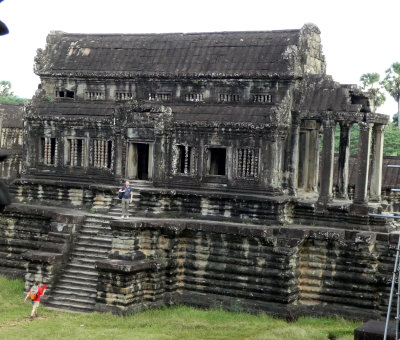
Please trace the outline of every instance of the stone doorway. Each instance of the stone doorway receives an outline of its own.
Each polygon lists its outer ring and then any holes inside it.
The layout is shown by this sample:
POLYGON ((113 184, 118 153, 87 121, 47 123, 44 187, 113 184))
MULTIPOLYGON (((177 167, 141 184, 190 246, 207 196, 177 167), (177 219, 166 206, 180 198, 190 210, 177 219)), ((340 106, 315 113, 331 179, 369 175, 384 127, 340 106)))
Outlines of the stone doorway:
POLYGON ((153 171, 153 144, 149 143, 135 142, 128 142, 127 159, 127 177, 131 180, 140 180, 147 181, 152 179, 153 171))

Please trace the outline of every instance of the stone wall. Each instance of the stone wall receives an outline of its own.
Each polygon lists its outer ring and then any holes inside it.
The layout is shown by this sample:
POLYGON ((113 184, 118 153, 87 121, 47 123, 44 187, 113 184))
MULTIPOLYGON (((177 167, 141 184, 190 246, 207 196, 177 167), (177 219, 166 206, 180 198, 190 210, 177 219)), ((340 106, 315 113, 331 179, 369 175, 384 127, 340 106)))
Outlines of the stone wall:
POLYGON ((73 214, 54 208, 26 205, 13 204, 7 208, 0 217, 0 274, 13 278, 24 278, 27 287, 34 282, 38 280, 48 285, 50 289, 55 285, 59 275, 66 264, 74 241, 75 236, 84 220, 85 215, 79 212, 74 212, 73 214))
POLYGON ((97 303, 97 310, 124 314, 162 305, 183 304, 202 307, 221 307, 232 310, 243 310, 253 312, 264 312, 290 318, 305 314, 312 315, 340 315, 355 318, 377 318, 384 314, 386 308, 395 248, 397 241, 394 235, 376 233, 314 228, 244 226, 232 223, 183 221, 179 222, 165 221, 153 222, 144 220, 140 222, 116 221, 111 223, 113 234, 113 245, 109 260, 98 262, 99 276, 97 303))
POLYGON ((25 179, 15 181, 10 189, 14 197, 15 201, 23 203, 36 204, 44 204, 52 206, 58 206, 82 209, 95 209, 95 211, 107 211, 113 205, 113 201, 117 196, 117 186, 111 186, 61 181, 45 180, 35 180, 25 179))

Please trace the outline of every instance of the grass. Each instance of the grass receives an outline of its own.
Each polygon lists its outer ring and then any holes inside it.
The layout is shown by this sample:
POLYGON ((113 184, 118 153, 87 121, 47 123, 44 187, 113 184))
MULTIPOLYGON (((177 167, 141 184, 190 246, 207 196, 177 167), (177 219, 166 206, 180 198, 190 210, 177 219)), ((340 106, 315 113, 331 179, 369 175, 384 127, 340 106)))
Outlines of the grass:
POLYGON ((49 310, 41 306, 39 310, 40 317, 30 323, 28 317, 30 313, 31 304, 23 304, 24 294, 24 286, 22 280, 10 280, 0 276, 0 339, 33 339, 37 340, 46 339, 99 339, 103 340, 116 339, 164 340, 168 339, 202 339, 217 340, 222 339, 237 340, 242 339, 265 340, 280 340, 284 339, 299 340, 328 340, 330 335, 336 335, 330 339, 347 340, 353 340, 353 330, 361 323, 347 321, 342 319, 324 318, 319 319, 307 318, 301 318, 295 322, 289 323, 283 320, 275 319, 264 314, 256 315, 228 312, 220 310, 200 310, 184 306, 148 311, 124 317, 101 313, 83 314, 67 313, 49 310))

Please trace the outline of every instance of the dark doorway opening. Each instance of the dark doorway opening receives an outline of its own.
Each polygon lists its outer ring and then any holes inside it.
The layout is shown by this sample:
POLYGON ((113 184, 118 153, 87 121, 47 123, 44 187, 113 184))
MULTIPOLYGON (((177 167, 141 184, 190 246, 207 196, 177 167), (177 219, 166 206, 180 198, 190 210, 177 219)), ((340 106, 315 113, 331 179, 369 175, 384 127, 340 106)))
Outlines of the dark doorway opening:
POLYGON ((208 149, 208 162, 207 166, 209 175, 214 175, 225 176, 226 174, 226 149, 224 148, 212 148, 208 149))
POLYGON ((149 180, 152 176, 152 166, 150 160, 151 154, 150 145, 146 143, 129 143, 128 147, 128 151, 127 178, 135 180, 149 180))

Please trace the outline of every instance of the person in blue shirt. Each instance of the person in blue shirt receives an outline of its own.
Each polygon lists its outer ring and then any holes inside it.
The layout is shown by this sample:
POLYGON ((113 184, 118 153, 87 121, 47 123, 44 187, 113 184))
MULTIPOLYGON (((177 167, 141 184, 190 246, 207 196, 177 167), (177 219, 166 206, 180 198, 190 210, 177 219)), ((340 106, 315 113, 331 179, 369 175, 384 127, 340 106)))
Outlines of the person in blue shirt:
POLYGON ((122 214, 121 218, 128 218, 129 216, 129 205, 132 201, 133 195, 133 189, 130 185, 130 183, 127 179, 125 183, 125 184, 126 185, 121 188, 120 188, 119 192, 123 193, 122 198, 122 214))

